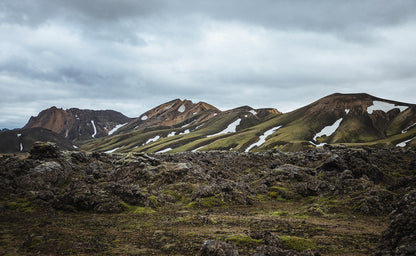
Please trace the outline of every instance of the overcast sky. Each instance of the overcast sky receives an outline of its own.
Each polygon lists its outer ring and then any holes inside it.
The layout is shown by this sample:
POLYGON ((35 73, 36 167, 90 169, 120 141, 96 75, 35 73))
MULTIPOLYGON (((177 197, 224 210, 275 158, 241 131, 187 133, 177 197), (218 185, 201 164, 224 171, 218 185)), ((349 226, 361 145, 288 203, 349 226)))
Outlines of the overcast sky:
POLYGON ((0 0, 0 127, 14 128, 23 126, 31 116, 50 106, 66 108, 113 109, 133 118, 162 103, 176 98, 207 102, 223 110, 248 105, 255 108, 272 107, 284 112, 293 110, 334 92, 365 92, 379 97, 416 104, 416 0, 351 0, 347 1, 315 0, 141 0, 0 0))

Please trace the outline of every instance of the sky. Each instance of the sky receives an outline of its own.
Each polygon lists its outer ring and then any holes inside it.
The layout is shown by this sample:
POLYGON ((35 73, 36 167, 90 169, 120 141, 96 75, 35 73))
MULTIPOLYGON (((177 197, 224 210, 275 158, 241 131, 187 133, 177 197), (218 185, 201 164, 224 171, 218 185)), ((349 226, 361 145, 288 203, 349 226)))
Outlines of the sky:
POLYGON ((51 107, 94 109, 113 109, 133 118, 158 105, 177 98, 206 102, 224 110, 246 105, 256 108, 272 107, 284 112, 289 112, 335 92, 346 93, 364 92, 379 97, 409 103, 416 103, 416 0, 352 0, 346 1, 320 0, 144 0, 1 0, 0 8, 0 128, 21 128, 31 116, 36 116, 41 110, 51 107))

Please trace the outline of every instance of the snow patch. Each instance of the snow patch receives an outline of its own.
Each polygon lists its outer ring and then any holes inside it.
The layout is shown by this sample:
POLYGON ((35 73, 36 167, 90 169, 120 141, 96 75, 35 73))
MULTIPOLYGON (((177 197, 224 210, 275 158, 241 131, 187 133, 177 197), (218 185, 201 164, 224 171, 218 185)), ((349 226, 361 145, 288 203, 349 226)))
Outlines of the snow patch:
POLYGON ((65 137, 67 138, 69 133, 69 131, 70 130, 66 129, 65 137))
POLYGON ((20 143, 20 151, 23 151, 23 145, 24 144, 20 143))
POLYGON ((326 145, 328 143, 324 143, 316 144, 314 142, 310 141, 308 142, 317 147, 318 147, 326 145))
POLYGON ((142 121, 144 121, 148 119, 148 116, 147 115, 143 115, 141 118, 142 121))
POLYGON ((93 120, 91 120, 91 122, 93 126, 94 132, 92 136, 94 139, 97 133, 97 130, 95 124, 93 120))
POLYGON ((195 122, 197 120, 194 120, 189 123, 182 126, 181 128, 187 127, 188 126, 195 122))
POLYGON ((217 113, 214 113, 213 116, 217 116, 217 113))
POLYGON ((72 145, 73 147, 73 148, 77 149, 78 147, 76 145, 72 145))
POLYGON ((207 145, 203 145, 205 146, 202 146, 192 150, 192 152, 194 152, 198 151, 207 145))
POLYGON ((248 111, 254 115, 257 115, 257 112, 254 110, 253 110, 248 111))
POLYGON ((112 153, 121 148, 122 147, 116 147, 116 148, 103 152, 105 153, 112 153))
POLYGON ((149 143, 157 141, 159 138, 160 140, 160 136, 158 135, 156 136, 155 137, 150 139, 146 141, 147 142, 142 145, 150 144, 149 143))
POLYGON ((333 124, 329 126, 324 127, 319 133, 314 136, 313 140, 316 141, 316 139, 320 137, 325 135, 329 137, 330 136, 337 130, 339 126, 343 119, 344 118, 340 118, 333 124))
POLYGON ((202 123, 202 124, 196 127, 195 130, 200 128, 201 127, 205 125, 205 123, 202 123))
POLYGON ((397 108, 401 111, 407 110, 408 106, 397 106, 393 104, 380 101, 373 101, 373 105, 367 107, 367 112, 370 114, 377 110, 380 110, 386 113, 393 109, 397 108))
POLYGON ((263 145, 261 144, 265 143, 267 137, 272 134, 276 131, 282 127, 281 124, 280 126, 274 127, 264 132, 264 134, 259 137, 259 141, 256 142, 249 146, 245 151, 245 152, 249 152, 253 147, 263 145))
POLYGON ((111 135, 115 132, 122 127, 128 123, 123 123, 125 124, 120 124, 116 125, 113 129, 108 132, 108 135, 111 135))
POLYGON ((345 113, 348 114, 349 114, 350 110, 351 109, 345 109, 345 113))
POLYGON ((407 131, 416 125, 416 123, 415 123, 411 125, 410 126, 403 130, 402 129, 402 133, 404 133, 409 132, 407 131))
POLYGON ((21 137, 23 135, 19 133, 18 135, 17 133, 17 137, 21 137))
POLYGON ((183 113, 186 109, 185 105, 181 105, 178 109, 179 112, 183 113))
POLYGON ((178 135, 189 134, 190 132, 190 130, 188 129, 186 130, 185 131, 178 134, 178 135))
POLYGON ((167 106, 163 109, 166 110, 170 109, 173 105, 170 105, 168 106, 167 106))
POLYGON ((78 120, 80 120, 80 119, 77 114, 75 114, 75 118, 78 120))
POLYGON ((168 137, 175 136, 176 132, 174 131, 173 131, 166 136, 168 137))
POLYGON ((407 143, 411 141, 416 138, 416 136, 410 139, 397 144, 396 147, 405 147, 407 143))
POLYGON ((211 137, 223 134, 230 133, 235 133, 236 131, 236 127, 240 124, 241 120, 241 118, 238 119, 232 123, 228 125, 228 127, 222 131, 219 132, 215 134, 209 135, 206 137, 211 137))
POLYGON ((171 148, 167 148, 156 152, 157 153, 164 153, 169 151, 173 149, 171 148))

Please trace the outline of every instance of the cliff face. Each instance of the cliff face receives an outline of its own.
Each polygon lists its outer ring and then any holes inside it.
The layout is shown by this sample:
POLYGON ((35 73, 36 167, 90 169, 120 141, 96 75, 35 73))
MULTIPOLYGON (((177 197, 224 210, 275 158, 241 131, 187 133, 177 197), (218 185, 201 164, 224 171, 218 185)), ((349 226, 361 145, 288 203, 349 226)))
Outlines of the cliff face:
POLYGON ((84 110, 76 108, 73 108, 65 110, 54 107, 41 111, 38 116, 34 117, 32 116, 29 121, 23 128, 32 128, 39 127, 48 129, 73 141, 102 137, 108 135, 112 129, 119 125, 128 123, 131 119, 118 112, 111 110, 102 110, 98 111, 94 110, 84 110))

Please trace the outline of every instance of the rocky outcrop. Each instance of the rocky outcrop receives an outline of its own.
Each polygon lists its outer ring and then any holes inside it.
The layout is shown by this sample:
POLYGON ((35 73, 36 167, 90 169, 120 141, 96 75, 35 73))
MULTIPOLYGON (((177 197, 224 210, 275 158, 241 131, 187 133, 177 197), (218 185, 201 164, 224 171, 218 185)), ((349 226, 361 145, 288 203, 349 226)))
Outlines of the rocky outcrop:
POLYGON ((389 255, 396 256, 401 256, 416 255, 416 190, 412 190, 407 194, 403 196, 399 202, 395 206, 395 210, 391 211, 390 217, 391 221, 389 227, 382 234, 377 251, 374 256, 385 256, 389 255))

